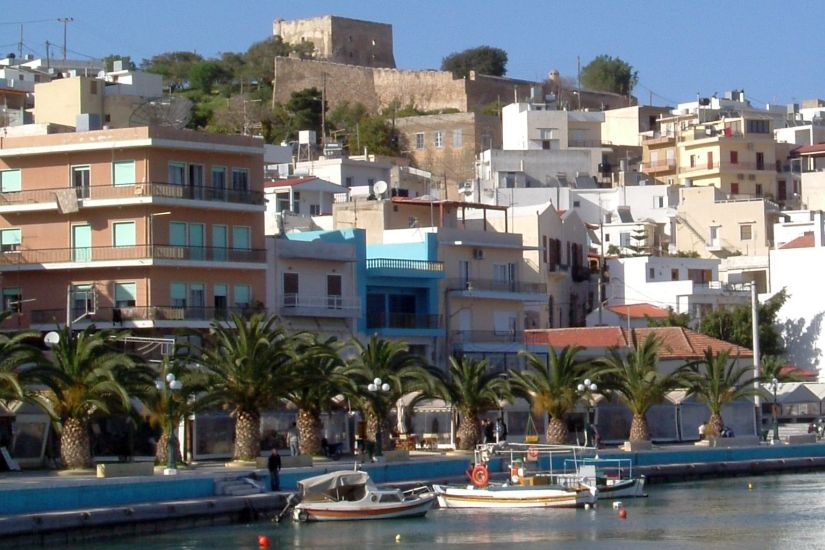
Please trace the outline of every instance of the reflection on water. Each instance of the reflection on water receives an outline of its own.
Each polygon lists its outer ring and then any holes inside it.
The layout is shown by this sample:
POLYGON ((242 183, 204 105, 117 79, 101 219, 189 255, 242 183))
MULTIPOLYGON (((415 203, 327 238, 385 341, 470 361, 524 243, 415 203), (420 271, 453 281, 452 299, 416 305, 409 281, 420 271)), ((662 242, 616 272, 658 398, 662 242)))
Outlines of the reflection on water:
POLYGON ((433 510, 426 518, 389 521, 300 524, 285 523, 280 525, 265 523, 177 532, 134 540, 121 540, 75 547, 90 549, 133 549, 138 543, 141 550, 222 548, 257 549, 257 534, 267 534, 274 548, 365 548, 428 549, 454 547, 499 549, 524 546, 579 549, 592 548, 627 549, 636 548, 799 549, 824 547, 825 541, 825 477, 822 473, 746 478, 651 486, 649 499, 626 499, 627 519, 621 520, 608 502, 603 501, 596 510, 528 510, 506 511, 465 510, 433 510), (754 490, 748 491, 749 480, 754 490), (396 544, 396 534, 402 537, 396 544))

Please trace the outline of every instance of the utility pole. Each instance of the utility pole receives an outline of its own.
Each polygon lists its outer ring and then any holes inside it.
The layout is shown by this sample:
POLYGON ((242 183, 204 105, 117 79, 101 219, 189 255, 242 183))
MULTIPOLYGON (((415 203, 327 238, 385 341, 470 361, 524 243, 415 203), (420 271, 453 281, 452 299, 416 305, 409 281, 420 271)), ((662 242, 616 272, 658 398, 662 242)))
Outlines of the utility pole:
POLYGON ((577 56, 577 90, 578 106, 578 110, 581 110, 581 71, 580 56, 577 56))
POLYGON ((752 328, 754 376, 754 386, 755 390, 754 399, 754 403, 756 411, 757 433, 761 433, 762 425, 762 416, 760 396, 759 392, 761 371, 760 366, 759 318, 759 308, 756 281, 751 281, 751 298, 752 328))
POLYGON ((62 22, 64 26, 63 47, 63 57, 64 63, 67 59, 67 29, 68 23, 75 21, 72 17, 65 17, 63 18, 58 18, 58 22, 62 22))
POLYGON ((46 44, 46 61, 47 69, 51 68, 50 67, 50 42, 46 40, 45 46, 46 44))
POLYGON ((321 114, 321 141, 322 149, 326 142, 326 122, 325 118, 326 104, 326 73, 323 73, 322 83, 321 114))
POLYGON ((20 39, 18 45, 18 56, 20 61, 17 63, 21 63, 23 60, 23 32, 24 28, 22 22, 20 25, 20 39))

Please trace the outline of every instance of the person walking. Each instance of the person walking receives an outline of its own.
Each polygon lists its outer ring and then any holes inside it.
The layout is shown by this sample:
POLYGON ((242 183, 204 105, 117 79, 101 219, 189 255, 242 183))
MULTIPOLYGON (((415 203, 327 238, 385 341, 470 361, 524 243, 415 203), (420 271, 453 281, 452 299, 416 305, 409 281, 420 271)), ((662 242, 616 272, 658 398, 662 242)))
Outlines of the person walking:
POLYGON ((699 439, 700 441, 705 439, 706 425, 707 424, 703 423, 699 425, 698 430, 699 439))
POLYGON ((493 443, 495 440, 493 423, 488 419, 485 418, 482 423, 483 429, 484 443, 493 443))
POLYGON ((281 468, 281 458, 276 448, 272 448, 270 456, 268 460, 268 469, 270 474, 271 488, 272 491, 279 491, 280 487, 279 472, 281 468))
POLYGON ((497 443, 506 441, 507 435, 507 428, 502 417, 496 419, 494 431, 495 433, 495 442, 497 443))
POLYGON ((288 431, 287 437, 287 441, 290 451, 291 456, 298 456, 299 452, 299 437, 297 431, 296 423, 294 421, 288 431))

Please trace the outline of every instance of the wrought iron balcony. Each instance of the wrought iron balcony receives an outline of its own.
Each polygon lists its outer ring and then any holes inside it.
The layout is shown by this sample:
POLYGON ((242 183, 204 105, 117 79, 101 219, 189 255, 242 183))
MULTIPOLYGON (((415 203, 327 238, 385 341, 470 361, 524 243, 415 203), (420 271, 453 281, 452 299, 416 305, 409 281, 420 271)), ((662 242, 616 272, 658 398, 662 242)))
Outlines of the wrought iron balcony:
MULTIPOLYGON (((179 306, 127 306, 123 307, 113 307, 99 308, 93 313, 83 318, 81 322, 108 323, 119 324, 138 321, 201 321, 228 320, 234 313, 246 318, 257 313, 266 313, 265 309, 248 307, 232 307, 222 308, 198 306, 199 307, 179 306)), ((60 325, 66 323, 67 311, 64 307, 60 309, 43 309, 31 311, 31 323, 35 325, 60 325)), ((71 311, 73 319, 79 317, 82 311, 71 311)))
POLYGON ((305 293, 286 293, 280 297, 280 314, 286 316, 352 317, 357 316, 360 310, 360 299, 356 297, 333 295, 321 295, 305 293))
POLYGON ((517 281, 507 281, 487 279, 471 278, 468 279, 452 279, 448 280, 448 289, 453 290, 457 290, 470 292, 475 291, 501 292, 514 293, 523 293, 546 294, 546 283, 532 283, 517 281))

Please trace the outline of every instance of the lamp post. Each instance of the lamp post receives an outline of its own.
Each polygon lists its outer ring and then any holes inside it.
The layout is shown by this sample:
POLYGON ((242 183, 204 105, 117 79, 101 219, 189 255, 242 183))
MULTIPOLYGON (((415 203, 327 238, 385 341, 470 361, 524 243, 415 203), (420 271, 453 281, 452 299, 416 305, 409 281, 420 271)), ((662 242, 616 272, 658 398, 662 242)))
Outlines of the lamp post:
POLYGON ((585 379, 583 382, 578 384, 577 389, 578 394, 585 400, 586 408, 584 431, 585 447, 589 446, 588 435, 590 423, 591 406, 592 394, 598 390, 598 386, 589 379, 585 379))
POLYGON ((779 382, 776 378, 772 378, 770 385, 773 395, 772 418, 772 423, 773 441, 775 442, 779 440, 779 431, 777 413, 777 391, 779 382))
POLYGON ((156 380, 155 385, 165 399, 167 407, 167 416, 169 433, 167 439, 167 465, 163 472, 164 475, 177 475, 177 469, 175 452, 176 448, 176 442, 174 420, 174 394, 182 389, 182 385, 181 381, 177 380, 173 373, 168 373, 163 381, 163 379, 156 380))
POLYGON ((387 383, 382 381, 380 377, 376 377, 367 387, 368 391, 372 394, 374 401, 374 412, 377 419, 376 442, 376 449, 375 456, 379 457, 383 456, 382 445, 382 429, 383 417, 382 410, 381 393, 388 393, 391 387, 387 383))

